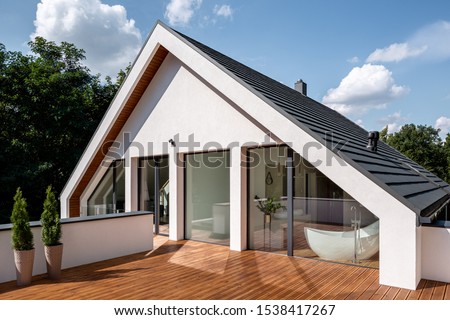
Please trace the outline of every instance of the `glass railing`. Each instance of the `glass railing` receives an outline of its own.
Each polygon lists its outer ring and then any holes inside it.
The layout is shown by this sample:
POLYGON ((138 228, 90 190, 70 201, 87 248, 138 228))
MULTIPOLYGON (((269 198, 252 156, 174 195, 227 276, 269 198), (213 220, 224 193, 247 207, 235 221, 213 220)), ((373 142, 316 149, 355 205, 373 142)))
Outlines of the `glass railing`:
MULTIPOLYGON (((377 217, 353 199, 334 199, 294 197, 293 214, 294 221, 293 226, 293 241, 294 255, 303 257, 314 258, 350 263, 364 264, 374 267, 378 267, 379 226, 377 217)), ((265 214, 261 211, 261 202, 268 199, 254 200, 250 208, 250 248, 260 250, 283 253, 287 253, 288 217, 286 197, 282 197, 276 201, 281 207, 269 215, 265 214)))

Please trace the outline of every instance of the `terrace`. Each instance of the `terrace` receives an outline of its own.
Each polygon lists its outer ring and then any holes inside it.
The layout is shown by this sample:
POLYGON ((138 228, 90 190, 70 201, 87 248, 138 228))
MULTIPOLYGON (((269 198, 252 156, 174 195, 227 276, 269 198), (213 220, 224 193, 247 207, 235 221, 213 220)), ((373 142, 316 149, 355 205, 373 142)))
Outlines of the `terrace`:
POLYGON ((386 286, 378 284, 379 273, 377 269, 352 266, 309 259, 288 257, 272 253, 251 250, 240 252, 230 251, 229 247, 192 241, 171 241, 165 236, 156 236, 154 242, 154 250, 63 270, 61 281, 55 282, 46 279, 45 275, 35 276, 31 285, 27 287, 17 287, 14 281, 0 284, 0 299, 24 300, 55 299, 61 300, 68 299, 150 299, 154 300, 165 299, 346 299, 354 300, 359 299, 411 300, 450 299, 450 284, 434 281, 422 280, 415 291, 386 286))

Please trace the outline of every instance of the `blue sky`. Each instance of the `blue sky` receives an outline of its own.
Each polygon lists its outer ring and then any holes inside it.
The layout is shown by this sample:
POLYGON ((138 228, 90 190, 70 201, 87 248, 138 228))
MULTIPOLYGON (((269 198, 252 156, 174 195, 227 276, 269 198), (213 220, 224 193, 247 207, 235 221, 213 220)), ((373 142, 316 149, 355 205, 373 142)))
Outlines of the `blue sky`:
POLYGON ((430 125, 441 129, 444 135, 450 130, 450 0, 421 1, 301 0, 280 1, 266 0, 151 0, 22 0, 18 1, 0 0, 0 41, 9 50, 28 51, 26 44, 36 34, 57 42, 69 41, 86 50, 87 64, 92 72, 112 75, 132 61, 158 19, 178 30, 289 86, 300 78, 307 82, 309 96, 337 110, 369 130, 379 130, 388 124, 391 133, 407 123, 430 125))

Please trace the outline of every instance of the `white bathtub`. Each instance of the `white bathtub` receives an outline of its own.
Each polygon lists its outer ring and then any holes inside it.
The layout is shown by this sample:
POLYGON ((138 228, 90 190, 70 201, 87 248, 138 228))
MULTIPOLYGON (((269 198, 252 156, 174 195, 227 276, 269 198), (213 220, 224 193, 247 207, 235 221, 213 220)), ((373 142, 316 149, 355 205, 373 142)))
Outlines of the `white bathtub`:
MULTIPOLYGON (((352 260, 354 257, 354 231, 337 232, 335 231, 328 231, 305 227, 304 230, 307 241, 310 247, 320 258, 330 260, 352 260)), ((357 240, 357 258, 363 260, 371 257, 379 251, 379 222, 377 221, 360 229, 360 239, 357 240)))

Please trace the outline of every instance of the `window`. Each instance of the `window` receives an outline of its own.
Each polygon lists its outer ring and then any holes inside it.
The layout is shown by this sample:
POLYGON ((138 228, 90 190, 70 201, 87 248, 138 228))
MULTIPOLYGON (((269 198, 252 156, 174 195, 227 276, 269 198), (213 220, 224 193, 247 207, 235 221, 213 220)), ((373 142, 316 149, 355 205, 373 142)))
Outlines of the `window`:
POLYGON ((292 244, 292 254, 297 256, 337 261, 345 263, 356 263, 371 267, 378 267, 378 219, 332 181, 304 159, 294 152, 293 157, 294 164, 292 180, 292 186, 288 185, 287 172, 286 167, 289 149, 286 145, 273 147, 252 149, 248 150, 249 234, 249 248, 254 249, 288 254, 288 242, 292 244), (289 186, 293 192, 293 221, 291 228, 288 223, 287 198, 289 186), (291 230, 292 238, 287 238, 291 230))
POLYGON ((92 215, 125 212, 125 179, 124 160, 117 160, 111 164, 88 200, 87 214, 92 215))
POLYGON ((230 181, 229 158, 230 156, 228 151, 201 153, 186 155, 185 159, 186 163, 185 204, 185 238, 190 239, 226 245, 229 245, 230 235, 230 181))

